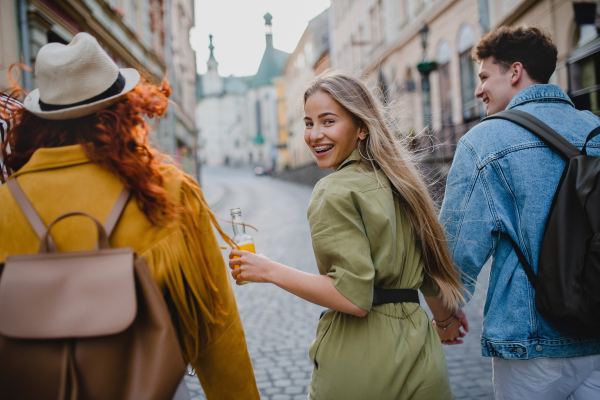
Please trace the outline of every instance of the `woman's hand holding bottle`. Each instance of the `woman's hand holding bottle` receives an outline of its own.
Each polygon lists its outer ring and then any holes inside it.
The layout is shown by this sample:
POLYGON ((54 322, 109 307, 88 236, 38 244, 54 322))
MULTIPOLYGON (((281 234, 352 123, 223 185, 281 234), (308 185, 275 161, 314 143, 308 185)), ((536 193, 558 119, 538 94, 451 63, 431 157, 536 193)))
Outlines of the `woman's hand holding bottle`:
MULTIPOLYGON (((232 220, 232 224, 234 235, 232 239, 237 246, 238 246, 238 250, 243 250, 247 251, 251 253, 256 253, 255 249, 254 240, 250 235, 246 233, 245 228, 244 219, 243 221, 242 213, 240 208, 234 208, 230 210, 232 220)), ((250 281, 241 281, 236 284, 241 285, 248 283, 250 281)), ((232 257, 230 254, 230 258, 232 257)))
POLYGON ((258 255, 244 250, 236 249, 232 249, 229 255, 229 266, 232 270, 231 274, 238 285, 244 284, 246 282, 272 282, 271 275, 277 264, 266 257, 262 255, 258 255))

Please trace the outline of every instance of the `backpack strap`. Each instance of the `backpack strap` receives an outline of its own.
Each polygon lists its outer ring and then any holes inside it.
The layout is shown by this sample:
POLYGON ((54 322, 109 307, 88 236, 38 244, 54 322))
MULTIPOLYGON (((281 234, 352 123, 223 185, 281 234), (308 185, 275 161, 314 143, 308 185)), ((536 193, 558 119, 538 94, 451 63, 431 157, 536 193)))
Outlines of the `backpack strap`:
MULTIPOLYGON (((7 180, 7 185, 12 194, 38 237, 41 240, 46 231, 46 227, 39 215, 15 178, 7 180)), ((106 221, 104 226, 107 236, 109 238, 118 221, 128 201, 130 193, 128 188, 124 187, 113 207, 106 221)), ((50 236, 49 239, 49 247, 55 251, 55 246, 50 236)))
MULTIPOLYGON (((25 194, 15 178, 6 181, 8 187, 36 234, 40 240, 46 232, 46 227, 31 203, 25 194)), ((52 241, 51 237, 49 240, 52 241)))
POLYGON ((580 150, 546 124, 529 113, 518 110, 505 110, 482 119, 482 121, 493 119, 505 119, 517 124, 528 130, 543 140, 554 150, 566 159, 570 159, 581 154, 580 150))
POLYGON ((111 211, 106 221, 104 227, 108 238, 111 236, 112 232, 121 216, 129 199, 130 193, 128 188, 124 187, 120 194, 111 211))
POLYGON ((523 268, 523 269, 527 276, 529 281, 535 291, 537 284, 537 277, 531 266, 524 255, 519 246, 506 232, 502 232, 502 235, 509 239, 510 242, 523 268))
MULTIPOLYGON (((482 119, 482 121, 492 119, 505 119, 517 124, 534 134, 545 142, 555 151, 568 160, 582 154, 580 150, 546 124, 529 113, 518 110, 505 110, 482 119)), ((537 284, 537 277, 530 264, 521 250, 518 244, 506 233, 502 232, 503 235, 508 238, 530 283, 535 291, 537 284)))
POLYGON ((588 155, 587 154, 586 148, 589 141, 600 134, 600 125, 590 132, 590 133, 587 137, 584 145, 582 149, 582 154, 588 155))

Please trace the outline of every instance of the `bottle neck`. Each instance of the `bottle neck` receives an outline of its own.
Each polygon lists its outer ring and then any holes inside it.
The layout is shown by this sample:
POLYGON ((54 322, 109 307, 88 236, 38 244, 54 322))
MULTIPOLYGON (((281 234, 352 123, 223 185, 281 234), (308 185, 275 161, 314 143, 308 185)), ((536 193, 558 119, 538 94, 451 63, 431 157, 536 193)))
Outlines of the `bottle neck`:
POLYGON ((237 214, 233 214, 235 215, 232 215, 232 224, 234 235, 239 235, 237 234, 245 233, 245 227, 243 224, 244 221, 241 215, 237 214))

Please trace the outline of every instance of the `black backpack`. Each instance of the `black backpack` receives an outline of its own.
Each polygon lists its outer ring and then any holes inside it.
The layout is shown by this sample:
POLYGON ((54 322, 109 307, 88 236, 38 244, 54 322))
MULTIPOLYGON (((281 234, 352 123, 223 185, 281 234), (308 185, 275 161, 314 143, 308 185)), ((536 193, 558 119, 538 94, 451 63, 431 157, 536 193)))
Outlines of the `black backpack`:
POLYGON ((600 134, 600 127, 595 128, 588 136, 581 151, 544 123, 530 114, 517 110, 506 110, 488 117, 483 120, 499 118, 509 120, 527 129, 546 142, 550 148, 562 156, 567 162, 554 197, 546 223, 538 261, 538 271, 537 276, 517 244, 511 239, 513 247, 535 292, 535 306, 548 320, 565 327, 569 327, 581 332, 597 336, 600 324, 600 158, 586 154, 586 146, 591 139, 600 134))

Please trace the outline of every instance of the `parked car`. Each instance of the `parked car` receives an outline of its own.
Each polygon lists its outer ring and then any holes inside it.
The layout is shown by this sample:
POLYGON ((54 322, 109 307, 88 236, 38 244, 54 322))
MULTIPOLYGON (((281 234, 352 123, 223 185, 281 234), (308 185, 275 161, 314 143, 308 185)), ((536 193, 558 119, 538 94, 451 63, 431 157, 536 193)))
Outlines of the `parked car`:
POLYGON ((273 169, 268 167, 256 166, 253 171, 254 171, 254 174, 258 176, 268 176, 273 175, 273 169))

